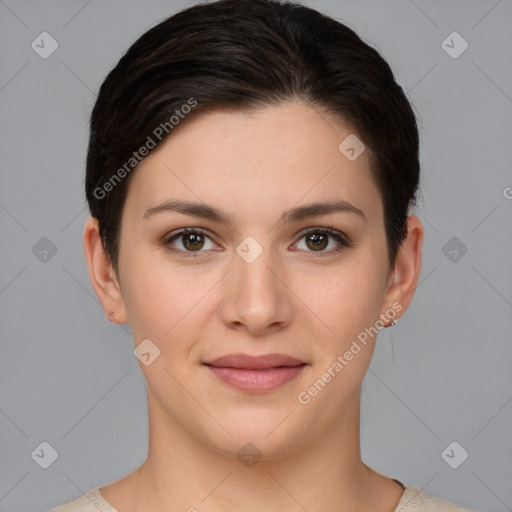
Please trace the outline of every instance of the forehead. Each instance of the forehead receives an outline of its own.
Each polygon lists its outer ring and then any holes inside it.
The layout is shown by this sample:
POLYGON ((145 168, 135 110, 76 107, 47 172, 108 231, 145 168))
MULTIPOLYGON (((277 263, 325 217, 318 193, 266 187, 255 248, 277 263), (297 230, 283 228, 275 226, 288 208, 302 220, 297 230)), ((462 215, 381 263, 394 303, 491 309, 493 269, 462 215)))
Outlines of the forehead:
POLYGON ((374 207, 381 199, 371 175, 369 164, 370 156, 355 133, 338 117, 302 102, 287 102, 274 106, 267 106, 248 111, 219 109, 196 115, 175 128, 168 138, 139 164, 133 176, 127 200, 146 208, 157 202, 178 196, 198 200, 243 206, 247 208, 260 209, 272 204, 293 205, 302 201, 348 199, 362 209, 374 207))

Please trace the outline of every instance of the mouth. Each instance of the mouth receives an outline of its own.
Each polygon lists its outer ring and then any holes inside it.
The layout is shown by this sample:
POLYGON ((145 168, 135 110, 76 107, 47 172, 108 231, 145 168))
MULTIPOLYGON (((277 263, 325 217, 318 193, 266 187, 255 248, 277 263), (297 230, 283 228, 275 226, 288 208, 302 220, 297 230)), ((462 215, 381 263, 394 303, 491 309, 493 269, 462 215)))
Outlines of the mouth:
POLYGON ((307 364, 297 359, 281 354, 268 354, 260 356, 251 356, 243 354, 231 354, 203 363, 210 371, 226 384, 243 391, 255 393, 271 391, 280 387, 298 376, 307 364))

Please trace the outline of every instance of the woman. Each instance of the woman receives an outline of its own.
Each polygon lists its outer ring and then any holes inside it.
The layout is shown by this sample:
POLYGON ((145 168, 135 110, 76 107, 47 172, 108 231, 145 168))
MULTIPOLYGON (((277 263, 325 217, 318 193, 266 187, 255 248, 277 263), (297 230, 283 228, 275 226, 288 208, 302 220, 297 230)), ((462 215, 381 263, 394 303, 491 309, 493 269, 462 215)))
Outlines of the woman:
POLYGON ((359 442, 360 390, 380 329, 392 326, 410 305, 420 272, 423 226, 409 211, 415 203, 419 180, 418 135, 414 112, 384 59, 347 27, 307 7, 270 0, 223 0, 186 9, 145 32, 131 47, 103 82, 93 111, 87 163, 86 192, 91 214, 84 231, 84 248, 92 284, 111 322, 130 324, 139 363, 147 383, 150 433, 148 457, 143 465, 120 480, 92 490, 53 512, 101 510, 113 512, 190 511, 457 511, 461 509, 375 471, 361 461, 359 442))

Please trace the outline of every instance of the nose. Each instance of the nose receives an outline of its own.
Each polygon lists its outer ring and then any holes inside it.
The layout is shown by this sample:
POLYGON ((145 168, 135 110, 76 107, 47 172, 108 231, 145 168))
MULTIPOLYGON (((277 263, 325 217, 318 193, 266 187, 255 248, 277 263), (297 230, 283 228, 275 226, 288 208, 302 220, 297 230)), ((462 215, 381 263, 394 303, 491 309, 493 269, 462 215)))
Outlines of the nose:
POLYGON ((291 291, 286 285, 286 277, 284 268, 274 259, 270 250, 264 250, 253 262, 248 262, 237 254, 234 255, 233 268, 226 277, 224 284, 224 297, 221 308, 222 321, 230 329, 244 330, 251 335, 260 336, 278 331, 290 324, 293 312, 291 291))

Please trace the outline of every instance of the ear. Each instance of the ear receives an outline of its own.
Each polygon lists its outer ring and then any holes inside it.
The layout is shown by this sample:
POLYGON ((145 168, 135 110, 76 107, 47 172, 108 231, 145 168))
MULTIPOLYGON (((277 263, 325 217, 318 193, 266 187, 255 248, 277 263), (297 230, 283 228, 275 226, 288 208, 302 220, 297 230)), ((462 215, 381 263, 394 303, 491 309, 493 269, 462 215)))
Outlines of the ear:
POLYGON ((388 310, 395 304, 394 310, 398 313, 394 318, 395 320, 405 313, 414 295, 421 268, 422 256, 422 250, 424 231, 423 226, 419 218, 413 215, 409 215, 407 220, 408 226, 408 234, 397 254, 395 265, 390 274, 386 290, 384 302, 388 310))
POLYGON ((86 222, 84 229, 83 240, 84 252, 92 285, 104 309, 107 319, 118 324, 128 323, 126 309, 119 282, 113 268, 111 261, 104 248, 99 231, 99 224, 96 218, 90 217, 86 222), (112 310, 114 315, 109 315, 112 310))

